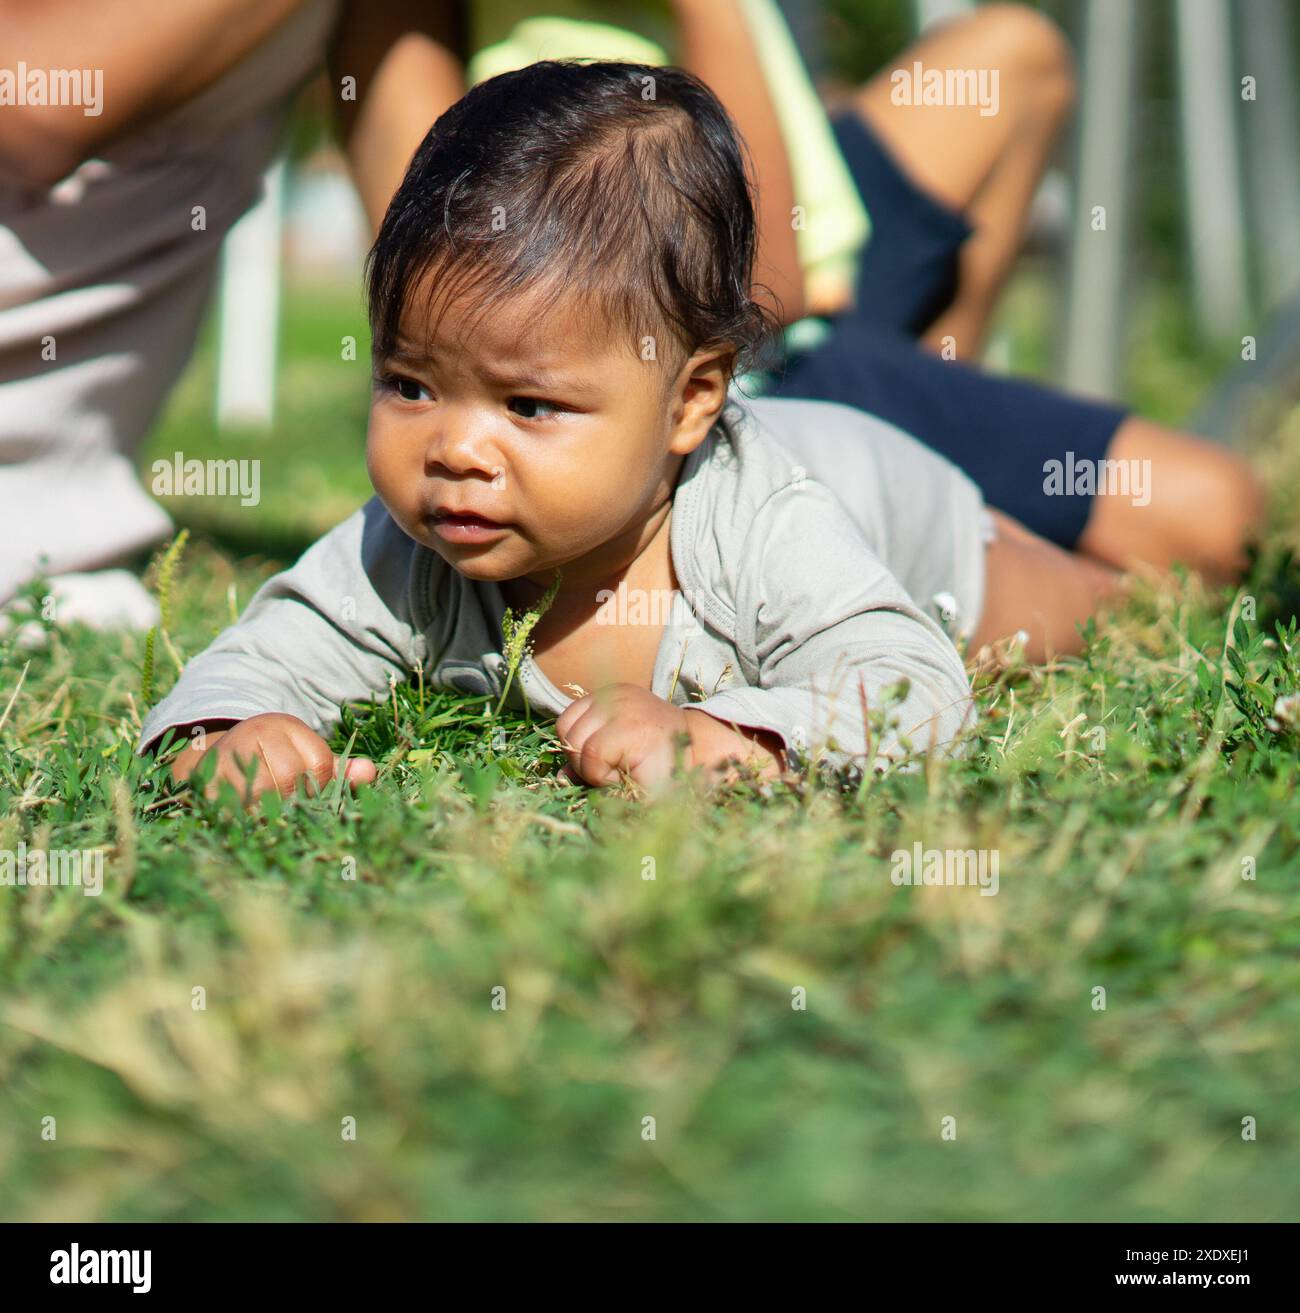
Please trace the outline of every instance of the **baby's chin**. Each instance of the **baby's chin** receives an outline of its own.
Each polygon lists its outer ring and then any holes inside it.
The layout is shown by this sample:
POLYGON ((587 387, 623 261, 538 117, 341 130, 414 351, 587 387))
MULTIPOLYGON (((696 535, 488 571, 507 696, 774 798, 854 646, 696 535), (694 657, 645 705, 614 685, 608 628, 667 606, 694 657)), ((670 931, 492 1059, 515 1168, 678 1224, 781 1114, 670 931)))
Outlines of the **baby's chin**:
POLYGON ((454 545, 435 539, 431 541, 421 534, 419 540, 443 559, 463 577, 474 581, 501 583, 534 572, 539 567, 532 552, 518 551, 519 545, 505 541, 476 545, 454 545))

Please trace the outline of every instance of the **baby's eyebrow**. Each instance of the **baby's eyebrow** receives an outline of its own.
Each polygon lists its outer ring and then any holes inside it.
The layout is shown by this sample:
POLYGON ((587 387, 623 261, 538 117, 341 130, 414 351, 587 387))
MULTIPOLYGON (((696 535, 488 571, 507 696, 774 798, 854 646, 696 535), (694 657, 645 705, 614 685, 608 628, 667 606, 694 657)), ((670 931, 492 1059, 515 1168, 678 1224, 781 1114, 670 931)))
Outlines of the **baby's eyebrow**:
MULTIPOLYGON (((588 395, 598 390, 598 385, 587 377, 554 372, 544 367, 523 362, 516 367, 493 369, 485 366, 479 370, 481 376, 493 386, 505 388, 510 387, 560 391, 572 395, 588 395)), ((383 362, 418 367, 427 367, 434 363, 436 352, 398 342, 386 352, 377 353, 377 359, 383 362)))
POLYGON ((428 352, 396 345, 385 351, 376 353, 377 359, 413 365, 426 365, 432 362, 428 352))
MULTIPOLYGON (((564 369, 553 369, 540 362, 527 359, 516 359, 506 356, 504 362, 499 361, 494 365, 483 363, 475 367, 479 376, 492 386, 503 389, 515 388, 562 394, 575 399, 597 397, 601 390, 599 376, 587 370, 570 372, 564 369)), ((400 331, 395 334, 387 351, 374 351, 376 365, 387 363, 421 369, 434 367, 443 353, 431 342, 425 342, 400 331)))
POLYGON ((487 367, 481 370, 482 376, 496 387, 524 387, 542 390, 555 390, 567 393, 587 393, 594 390, 594 385, 584 377, 553 372, 541 367, 521 363, 517 368, 495 370, 487 367))

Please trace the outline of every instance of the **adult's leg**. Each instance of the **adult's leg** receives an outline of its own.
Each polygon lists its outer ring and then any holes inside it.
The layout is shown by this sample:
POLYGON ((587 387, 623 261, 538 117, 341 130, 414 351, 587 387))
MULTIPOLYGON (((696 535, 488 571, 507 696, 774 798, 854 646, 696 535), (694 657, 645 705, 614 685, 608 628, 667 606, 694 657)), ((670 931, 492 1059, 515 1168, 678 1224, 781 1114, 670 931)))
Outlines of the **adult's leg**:
POLYGON ((1128 415, 1126 408, 1072 396, 1030 380, 988 373, 965 362, 943 360, 900 333, 879 330, 855 317, 834 320, 831 336, 812 351, 795 357, 770 388, 775 395, 831 401, 851 405, 890 423, 951 460, 977 484, 986 503, 1014 519, 1035 534, 1070 552, 1076 549, 1093 509, 1095 484, 1069 477, 1053 481, 1054 469, 1098 467, 1128 415))
POLYGON ((933 29, 863 87, 856 98, 855 106, 904 173, 926 193, 964 215, 976 231, 961 248, 957 297, 926 331, 923 341, 937 349, 945 337, 953 337, 960 357, 978 360, 991 311, 1021 243, 1027 214, 1057 138, 1073 106, 1076 86, 1071 51, 1060 29, 1044 15, 1017 4, 991 4, 933 29), (893 70, 911 71, 918 60, 925 69, 982 69, 998 71, 998 112, 985 116, 978 105, 895 105, 891 97, 893 70))
POLYGON ((883 332, 849 317, 836 321, 831 338, 809 354, 795 358, 771 390, 777 395, 835 401, 856 407, 891 423, 952 460, 978 484, 987 504, 1005 513, 1039 538, 1111 568, 1191 566, 1215 584, 1237 578, 1245 563, 1245 547, 1262 525, 1265 500, 1258 479, 1238 452, 1135 416, 1124 408, 1073 396, 1028 380, 990 374, 959 361, 943 361, 900 334, 883 332))
POLYGON ((1211 583, 1229 583, 1239 578, 1246 565, 1246 549, 1262 526, 1267 501, 1260 481, 1241 454, 1214 443, 1132 415, 1119 426, 1106 451, 1106 459, 1126 466, 1149 492, 1149 499, 1107 495, 1096 496, 1076 549, 1098 561, 1125 570, 1144 563, 1164 570, 1178 561, 1197 570, 1211 583))
POLYGON ((1023 632, 1025 656, 1035 664, 1055 656, 1076 654, 1082 646, 1077 627, 1115 594, 1120 578, 1115 571, 1040 538, 1009 517, 993 511, 996 536, 986 549, 985 608, 969 649, 973 654, 986 645, 1023 632))

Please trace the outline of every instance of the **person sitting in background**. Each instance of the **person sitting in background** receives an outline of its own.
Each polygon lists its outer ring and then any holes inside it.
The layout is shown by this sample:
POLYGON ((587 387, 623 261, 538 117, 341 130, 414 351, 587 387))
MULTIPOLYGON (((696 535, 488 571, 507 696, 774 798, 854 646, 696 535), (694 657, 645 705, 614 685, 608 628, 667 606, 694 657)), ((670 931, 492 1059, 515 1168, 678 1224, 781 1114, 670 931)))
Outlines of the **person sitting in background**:
POLYGON ((105 627, 145 627, 157 621, 156 603, 126 564, 173 531, 170 517, 139 483, 133 458, 191 355, 213 284, 223 236, 260 195, 263 173, 282 147, 283 130, 297 90, 334 54, 354 81, 354 99, 337 98, 340 117, 359 145, 353 162, 368 212, 381 215, 415 144, 433 118, 460 95, 466 12, 460 0, 369 0, 364 6, 329 0, 51 0, 39 5, 0 0, 0 67, 92 70, 103 90, 98 104, 44 104, 35 96, 0 107, 0 561, 0 607, 40 573, 48 577, 57 618, 105 627), (392 117, 391 104, 410 83, 404 72, 416 48, 428 117, 394 146, 365 132, 372 117, 392 117))
POLYGON ((158 609, 133 572, 118 567, 172 531, 170 516, 138 483, 133 457, 191 353, 215 271, 222 236, 260 194, 262 174, 276 152, 288 99, 320 59, 336 13, 333 3, 203 1, 182 6, 111 0, 95 5, 56 2, 39 6, 4 4, 0 24, 7 63, 102 70, 105 92, 99 114, 85 114, 81 105, 31 105, 0 108, 0 499, 6 528, 0 543, 0 604, 39 572, 49 575, 58 616, 111 627, 151 625, 158 609))

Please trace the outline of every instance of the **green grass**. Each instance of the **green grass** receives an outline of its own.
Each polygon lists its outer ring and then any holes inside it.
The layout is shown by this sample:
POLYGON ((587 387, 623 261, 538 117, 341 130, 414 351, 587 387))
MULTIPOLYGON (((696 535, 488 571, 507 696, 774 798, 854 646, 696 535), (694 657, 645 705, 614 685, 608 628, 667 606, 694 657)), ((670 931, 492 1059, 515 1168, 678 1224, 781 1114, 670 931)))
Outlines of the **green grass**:
MULTIPOLYGON (((965 756, 845 789, 831 781, 703 799, 684 792, 653 806, 560 783, 548 725, 492 721, 488 704, 408 687, 347 717, 339 736, 383 763, 377 787, 241 812, 231 797, 198 803, 167 788, 156 766, 135 757, 144 639, 52 627, 44 650, 1 649, 0 847, 105 848, 105 891, 0 889, 0 1215, 5 1219, 1293 1219, 1300 1215, 1300 1118, 1294 1094, 1300 1015, 1300 862, 1296 727, 1273 709, 1300 681, 1296 641, 1274 626, 1293 612, 1300 574, 1284 552, 1300 545, 1300 409, 1270 419, 1261 452, 1279 508, 1264 557, 1239 594, 1210 594, 1185 578, 1139 588, 1080 658, 1036 671, 1012 664, 981 686, 982 723, 965 756), (998 850, 1001 890, 895 888, 889 854, 923 845, 998 850)), ((172 638, 180 658, 197 653, 278 562, 271 545, 310 539, 363 496, 364 365, 337 359, 347 306, 298 309, 277 435, 237 441, 264 454, 264 504, 255 512, 176 503, 195 535, 176 576, 172 638)), ((151 451, 212 455, 202 360, 170 409, 151 451)), ((166 643, 156 645, 155 682, 163 692, 177 673, 166 643)))

